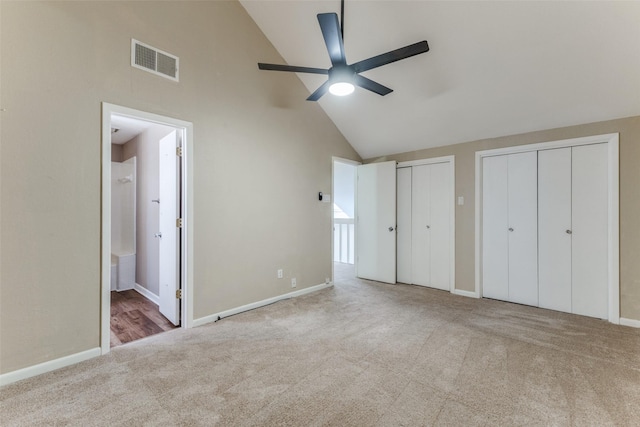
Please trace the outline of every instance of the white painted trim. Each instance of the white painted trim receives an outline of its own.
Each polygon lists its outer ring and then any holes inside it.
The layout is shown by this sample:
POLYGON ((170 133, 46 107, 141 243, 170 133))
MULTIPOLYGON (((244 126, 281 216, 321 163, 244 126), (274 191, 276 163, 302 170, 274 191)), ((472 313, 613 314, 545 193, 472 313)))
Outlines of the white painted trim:
POLYGON ((609 183, 608 192, 608 218, 609 222, 608 227, 608 243, 609 247, 608 256, 608 264, 609 280, 608 288, 609 316, 608 320, 613 323, 620 323, 620 303, 619 254, 619 144, 619 134, 611 134, 608 143, 608 179, 609 183))
POLYGON ((456 240, 456 191, 455 168, 455 156, 442 157, 448 159, 450 166, 450 185, 451 189, 450 222, 450 292, 455 294, 456 288, 455 272, 456 260, 455 244, 456 240))
POLYGON ((479 153, 483 157, 527 152, 560 148, 601 143, 607 143, 618 139, 618 133, 612 133, 610 134, 606 134, 562 140, 521 145, 480 151, 476 152, 476 157, 479 153))
POLYGON ((450 292, 453 294, 472 298, 480 298, 480 297, 477 292, 458 289, 454 289, 450 292))
POLYGON ((454 162, 455 157, 454 155, 445 156, 432 158, 421 159, 409 161, 399 162, 397 164, 397 168, 401 168, 415 166, 432 164, 439 163, 454 162))
POLYGON ((640 328, 640 320, 621 318, 623 317, 619 318, 619 324, 623 326, 633 327, 636 328, 640 328))
POLYGON ((396 163, 396 169, 417 166, 444 163, 449 163, 450 165, 449 169, 450 173, 451 192, 450 219, 450 274, 450 293, 456 293, 455 282, 455 266, 456 262, 455 249, 455 232, 456 200, 455 171, 455 156, 453 155, 439 157, 422 159, 396 163))
POLYGON ((475 196, 474 233, 474 241, 475 275, 475 294, 478 295, 478 298, 482 298, 481 267, 481 247, 480 243, 481 233, 480 229, 481 219, 481 202, 482 198, 481 189, 481 179, 482 175, 481 164, 482 157, 480 156, 480 152, 475 152, 475 196))
POLYGON ((332 156, 332 161, 335 162, 342 163, 354 166, 357 166, 362 164, 362 162, 354 160, 343 158, 335 156, 332 156))
POLYGON ((333 282, 328 284, 324 283, 322 284, 313 286, 267 299, 248 304, 242 306, 217 313, 193 320, 193 327, 199 326, 217 321, 218 320, 230 316, 272 304, 279 301, 301 296, 307 294, 311 293, 333 286, 333 282))
POLYGON ((481 190, 482 160, 485 157, 568 147, 601 143, 608 143, 608 192, 609 196, 608 205, 609 220, 608 229, 608 268, 609 272, 608 287, 609 312, 608 317, 609 322, 617 324, 620 320, 619 243, 619 133, 606 134, 531 144, 475 152, 475 291, 480 298, 482 294, 481 267, 481 206, 482 194, 481 190))
POLYGON ((110 351, 110 290, 111 225, 110 221, 111 195, 110 181, 111 177, 111 118, 112 114, 138 119, 173 127, 180 131, 183 137, 182 144, 183 153, 182 160, 182 201, 183 223, 181 243, 182 263, 183 267, 181 280, 182 286, 181 326, 186 328, 193 327, 193 276, 194 267, 192 254, 193 250, 193 161, 191 154, 193 147, 193 124, 185 121, 103 102, 102 107, 102 177, 101 188, 102 192, 101 205, 101 315, 100 343, 102 355, 110 351))
POLYGON ((84 351, 67 356, 45 362, 32 366, 3 374, 0 375, 0 386, 6 385, 25 379, 39 375, 72 365, 76 364, 81 362, 101 355, 101 350, 98 346, 89 350, 84 351))
POLYGON ((153 293, 144 287, 136 283, 135 282, 134 290, 152 302, 157 305, 159 305, 159 296, 153 293))

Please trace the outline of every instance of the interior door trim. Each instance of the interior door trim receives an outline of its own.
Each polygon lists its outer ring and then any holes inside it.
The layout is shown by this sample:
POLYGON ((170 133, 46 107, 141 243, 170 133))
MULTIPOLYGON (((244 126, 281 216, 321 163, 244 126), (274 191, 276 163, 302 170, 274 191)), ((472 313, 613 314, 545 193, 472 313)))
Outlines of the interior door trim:
POLYGON ((194 274, 193 253, 193 159, 191 155, 193 148, 193 123, 113 104, 103 102, 101 115, 102 119, 101 136, 101 164, 102 168, 101 179, 101 279, 100 348, 103 355, 110 351, 110 291, 111 219, 110 215, 111 205, 111 116, 114 114, 173 127, 182 132, 181 193, 182 227, 180 241, 181 249, 180 253, 182 294, 181 307, 181 326, 185 328, 193 328, 193 278, 194 274))

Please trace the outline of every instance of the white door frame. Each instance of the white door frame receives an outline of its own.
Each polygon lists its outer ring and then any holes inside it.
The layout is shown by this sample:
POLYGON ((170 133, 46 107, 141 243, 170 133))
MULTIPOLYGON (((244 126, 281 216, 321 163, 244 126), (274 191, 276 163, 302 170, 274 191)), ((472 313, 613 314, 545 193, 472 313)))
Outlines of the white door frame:
POLYGON ((475 289, 474 296, 478 298, 482 297, 481 262, 481 239, 482 219, 481 215, 482 191, 482 159, 485 157, 550 149, 601 143, 607 143, 608 147, 608 273, 608 321, 615 324, 620 324, 620 291, 619 268, 619 133, 612 133, 578 138, 531 144, 481 151, 476 152, 475 159, 475 289))
POLYGON ((450 173, 450 229, 450 292, 456 294, 460 294, 467 295, 464 292, 456 291, 455 284, 455 264, 456 260, 455 253, 455 213, 456 209, 455 184, 455 156, 453 155, 440 157, 400 162, 397 165, 397 169, 415 166, 443 163, 449 163, 450 173))
MULTIPOLYGON (((335 163, 342 163, 354 166, 355 167, 362 164, 361 162, 340 157, 332 156, 331 188, 331 192, 333 199, 331 209, 331 282, 334 282, 334 243, 335 245, 334 238, 335 234, 334 227, 335 227, 333 214, 333 204, 335 200, 335 183, 334 179, 335 167, 335 163)), ((355 234, 357 231, 354 223, 354 257, 357 257, 357 238, 355 234)), ((357 210, 357 195, 355 191, 355 178, 354 181, 354 206, 356 212, 357 210)))
POLYGON ((103 355, 110 351, 110 305, 111 241, 111 118, 113 114, 173 127, 183 132, 184 139, 182 143, 182 199, 181 203, 183 223, 181 237, 181 263, 182 267, 181 276, 182 290, 181 313, 181 327, 190 328, 193 324, 193 256, 193 188, 193 175, 191 154, 193 147, 193 127, 192 123, 181 120, 103 102, 102 107, 102 117, 101 208, 101 332, 100 341, 101 351, 103 355))

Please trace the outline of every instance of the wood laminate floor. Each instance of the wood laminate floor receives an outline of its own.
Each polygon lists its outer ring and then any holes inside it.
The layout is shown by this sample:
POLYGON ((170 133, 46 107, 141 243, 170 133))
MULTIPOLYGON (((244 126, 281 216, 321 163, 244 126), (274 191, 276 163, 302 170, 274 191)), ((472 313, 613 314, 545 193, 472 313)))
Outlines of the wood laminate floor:
POLYGON ((110 344, 113 347, 132 341, 150 336, 158 333, 176 328, 173 324, 166 319, 159 311, 158 306, 134 290, 128 290, 119 292, 111 291, 111 316, 110 327, 111 331, 110 344))

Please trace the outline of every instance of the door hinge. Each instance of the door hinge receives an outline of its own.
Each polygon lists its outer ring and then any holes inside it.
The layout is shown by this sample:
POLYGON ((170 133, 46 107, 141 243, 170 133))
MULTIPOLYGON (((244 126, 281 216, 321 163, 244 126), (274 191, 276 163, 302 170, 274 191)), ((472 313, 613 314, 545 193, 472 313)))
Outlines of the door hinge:
POLYGON ((176 221, 176 227, 178 228, 182 228, 183 224, 182 218, 177 218, 176 221))
POLYGON ((181 289, 177 289, 176 292, 176 299, 181 299, 182 297, 182 291, 181 289))
POLYGON ((182 157, 183 153, 183 151, 182 147, 176 147, 176 154, 178 157, 182 157))

